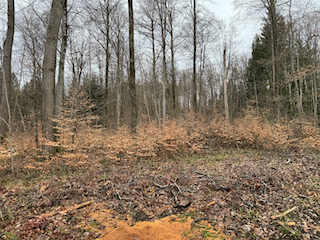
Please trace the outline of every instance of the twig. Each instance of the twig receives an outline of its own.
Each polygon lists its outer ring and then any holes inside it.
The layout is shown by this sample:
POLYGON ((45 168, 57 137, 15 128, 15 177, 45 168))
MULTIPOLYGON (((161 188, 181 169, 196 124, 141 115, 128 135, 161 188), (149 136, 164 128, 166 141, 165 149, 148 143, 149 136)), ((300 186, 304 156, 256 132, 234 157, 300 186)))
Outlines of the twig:
POLYGON ((196 191, 188 189, 185 190, 191 193, 195 193, 196 191))
POLYGON ((278 168, 277 170, 273 172, 270 176, 271 177, 272 176, 280 170, 278 168))
POLYGON ((296 206, 288 210, 281 214, 277 215, 271 217, 271 219, 276 219, 280 217, 282 217, 295 210, 297 207, 296 206))
POLYGON ((232 173, 234 168, 234 164, 232 164, 232 167, 230 171, 230 175, 232 173))
POLYGON ((165 188, 169 186, 169 184, 162 186, 156 183, 153 184, 158 187, 163 189, 164 188, 165 188))
POLYGON ((208 177, 215 185, 215 182, 209 174, 206 174, 199 171, 196 171, 194 172, 203 176, 196 176, 199 177, 208 177))
POLYGON ((264 181, 261 181, 262 184, 266 186, 266 188, 270 188, 269 187, 264 181))
POLYGON ((177 197, 176 193, 172 190, 172 194, 174 195, 174 200, 176 205, 178 205, 177 197))
POLYGON ((132 199, 131 198, 121 197, 117 189, 116 191, 117 195, 120 201, 121 200, 128 200, 132 201, 132 199))
POLYGON ((2 220, 3 221, 4 221, 3 214, 2 216, 2 211, 0 209, 0 216, 2 220))
POLYGON ((126 185, 126 188, 128 188, 133 180, 133 177, 131 177, 126 185))
POLYGON ((182 193, 180 188, 176 183, 175 181, 173 184, 170 185, 173 186, 171 185, 175 186, 177 188, 180 193, 182 193))

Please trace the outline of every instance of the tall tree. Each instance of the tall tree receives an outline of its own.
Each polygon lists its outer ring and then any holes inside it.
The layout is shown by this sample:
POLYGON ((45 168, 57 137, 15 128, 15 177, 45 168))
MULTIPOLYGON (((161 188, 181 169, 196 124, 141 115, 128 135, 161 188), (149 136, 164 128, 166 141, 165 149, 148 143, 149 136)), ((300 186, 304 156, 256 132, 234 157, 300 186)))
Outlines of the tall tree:
POLYGON ((138 118, 138 112, 137 114, 138 109, 136 95, 135 73, 135 68, 134 47, 134 27, 133 6, 133 0, 128 0, 129 20, 129 48, 130 56, 129 54, 130 59, 129 74, 129 85, 131 100, 131 131, 134 132, 136 131, 136 127, 138 118))
POLYGON ((167 0, 157 0, 157 11, 159 19, 159 23, 161 30, 161 38, 162 58, 162 117, 163 121, 165 121, 166 115, 166 87, 168 79, 167 78, 167 67, 166 52, 167 40, 166 42, 167 32, 167 0))
POLYGON ((112 58, 111 57, 112 55, 110 47, 111 39, 111 32, 112 28, 111 19, 113 18, 114 12, 117 8, 120 3, 120 0, 111 1, 113 0, 98 0, 97 3, 94 1, 87 4, 87 8, 90 15, 90 20, 98 30, 97 32, 93 32, 97 29, 94 29, 91 24, 89 30, 92 36, 104 50, 105 58, 105 62, 104 91, 104 95, 103 123, 104 127, 108 127, 108 106, 110 105, 109 100, 110 77, 111 63, 112 58))
POLYGON ((197 87, 196 78, 197 70, 196 72, 197 64, 197 20, 198 22, 197 15, 197 1, 195 0, 193 0, 193 76, 192 80, 193 98, 192 104, 194 109, 198 108, 197 107, 197 87))
POLYGON ((158 101, 159 97, 158 96, 160 91, 158 91, 158 87, 156 67, 157 60, 156 47, 156 41, 157 19, 158 21, 157 14, 157 9, 156 8, 157 4, 156 0, 145 0, 141 3, 140 7, 142 15, 139 19, 138 23, 141 29, 139 33, 145 36, 151 41, 152 57, 152 82, 153 90, 152 98, 154 105, 154 117, 156 120, 159 127, 160 125, 160 118, 158 108, 158 101))
MULTIPOLYGON (((43 67, 42 93, 43 95, 42 109, 43 117, 43 127, 44 135, 47 141, 54 141, 54 131, 52 117, 54 116, 55 108, 55 79, 56 59, 57 45, 59 29, 61 20, 63 13, 64 0, 53 0, 52 3, 50 13, 50 18, 47 30, 44 58, 43 67)), ((47 151, 51 154, 55 153, 54 152, 54 148, 45 145, 43 150, 47 151)))
POLYGON ((68 39, 67 30, 68 26, 67 17, 68 12, 67 9, 67 0, 65 0, 64 3, 63 10, 63 14, 61 26, 61 36, 62 34, 61 45, 60 54, 59 65, 58 82, 56 88, 56 103, 55 115, 59 115, 61 111, 61 107, 64 93, 64 78, 65 62, 67 46, 67 37, 68 39))
MULTIPOLYGON (((14 0, 7 0, 8 10, 7 32, 3 47, 3 60, 2 62, 3 80, 0 99, 0 116, 9 124, 11 124, 9 119, 10 111, 9 97, 8 95, 11 89, 12 82, 11 77, 11 71, 12 49, 14 33, 15 20, 14 15, 14 0)), ((0 120, 0 138, 3 138, 8 130, 8 126, 5 122, 0 120)))
POLYGON ((228 102, 227 85, 227 68, 226 57, 227 47, 225 44, 223 51, 223 81, 224 97, 224 101, 225 117, 228 122, 229 119, 229 107, 228 102))

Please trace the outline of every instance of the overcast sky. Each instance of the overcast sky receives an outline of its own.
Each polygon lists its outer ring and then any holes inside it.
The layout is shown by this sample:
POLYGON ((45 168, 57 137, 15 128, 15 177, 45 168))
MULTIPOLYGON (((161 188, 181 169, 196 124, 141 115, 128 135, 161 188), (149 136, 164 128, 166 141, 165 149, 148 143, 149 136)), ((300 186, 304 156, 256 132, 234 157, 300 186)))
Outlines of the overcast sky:
MULTIPOLYGON (((251 50, 252 43, 255 35, 260 33, 261 25, 261 21, 256 21, 258 22, 252 22, 248 23, 238 22, 235 25, 238 31, 239 37, 241 42, 238 49, 239 53, 243 53, 250 54, 251 50)), ((219 19, 224 20, 227 24, 232 22, 236 20, 236 12, 234 8, 233 1, 234 0, 215 0, 214 3, 214 12, 219 19)))

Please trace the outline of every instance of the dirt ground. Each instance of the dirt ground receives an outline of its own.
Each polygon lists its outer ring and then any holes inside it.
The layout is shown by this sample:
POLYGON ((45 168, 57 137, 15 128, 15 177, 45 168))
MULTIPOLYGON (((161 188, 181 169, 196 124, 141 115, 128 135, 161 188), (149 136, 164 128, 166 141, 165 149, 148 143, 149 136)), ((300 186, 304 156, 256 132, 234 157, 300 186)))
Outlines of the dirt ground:
POLYGON ((61 158, 52 162, 39 161, 38 165, 33 166, 24 156, 16 156, 17 172, 15 178, 10 172, 10 160, 1 160, 0 165, 0 238, 5 239, 136 239, 144 240, 175 239, 320 239, 320 160, 318 155, 291 152, 283 154, 241 150, 220 150, 204 156, 181 156, 174 159, 153 159, 130 162, 125 161, 111 162, 96 153, 87 154, 86 159, 75 159, 78 165, 69 165, 61 158), (47 167, 40 169, 39 165, 47 167))

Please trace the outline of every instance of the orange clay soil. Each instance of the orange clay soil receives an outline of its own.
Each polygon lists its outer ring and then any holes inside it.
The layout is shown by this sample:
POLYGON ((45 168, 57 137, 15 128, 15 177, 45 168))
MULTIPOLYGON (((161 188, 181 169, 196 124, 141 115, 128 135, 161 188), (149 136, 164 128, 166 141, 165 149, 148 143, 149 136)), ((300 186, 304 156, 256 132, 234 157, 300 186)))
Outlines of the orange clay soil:
POLYGON ((174 240, 201 239, 201 235, 207 239, 229 239, 229 238, 213 228, 208 222, 202 221, 194 226, 191 232, 191 225, 193 221, 192 217, 187 217, 183 215, 179 216, 174 215, 150 222, 139 222, 133 226, 131 226, 131 220, 120 220, 121 216, 114 211, 102 209, 93 212, 91 215, 92 222, 84 226, 87 229, 91 228, 91 230, 101 233, 101 239, 104 240, 174 240))

